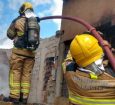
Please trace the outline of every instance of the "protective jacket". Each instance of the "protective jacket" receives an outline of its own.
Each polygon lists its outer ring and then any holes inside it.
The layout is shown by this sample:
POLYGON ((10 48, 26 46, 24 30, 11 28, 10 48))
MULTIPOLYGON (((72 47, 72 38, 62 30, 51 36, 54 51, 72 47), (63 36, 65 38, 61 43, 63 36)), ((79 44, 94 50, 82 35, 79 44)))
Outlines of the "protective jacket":
POLYGON ((71 103, 78 105, 115 105, 115 93, 114 95, 115 89, 115 78, 110 75, 106 73, 104 73, 97 78, 99 79, 91 79, 89 74, 79 70, 75 71, 77 72, 72 71, 68 71, 65 73, 65 77, 68 87, 69 95, 69 99, 71 103))

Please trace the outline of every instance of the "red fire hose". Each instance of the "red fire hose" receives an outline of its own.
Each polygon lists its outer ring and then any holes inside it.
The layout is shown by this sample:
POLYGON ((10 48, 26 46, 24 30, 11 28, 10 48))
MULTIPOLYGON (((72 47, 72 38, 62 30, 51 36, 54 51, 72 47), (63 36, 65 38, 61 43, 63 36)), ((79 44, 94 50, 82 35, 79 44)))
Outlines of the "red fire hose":
POLYGON ((44 17, 40 18, 40 21, 48 19, 61 19, 59 18, 64 19, 71 20, 79 23, 85 26, 94 36, 95 37, 96 37, 100 44, 103 48, 112 66, 115 73, 115 59, 113 55, 108 46, 104 46, 103 43, 103 39, 102 38, 98 33, 95 28, 90 25, 90 24, 83 20, 77 17, 63 16, 46 16, 48 17, 44 17))

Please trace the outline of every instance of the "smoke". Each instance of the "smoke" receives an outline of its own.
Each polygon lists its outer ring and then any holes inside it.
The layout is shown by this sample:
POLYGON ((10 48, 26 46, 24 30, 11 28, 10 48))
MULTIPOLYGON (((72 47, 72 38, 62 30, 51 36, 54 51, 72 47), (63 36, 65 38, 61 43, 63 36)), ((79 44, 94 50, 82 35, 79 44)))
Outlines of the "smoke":
POLYGON ((7 97, 9 96, 9 69, 8 65, 2 64, 0 62, 0 94, 2 94, 7 97))
POLYGON ((7 38, 2 38, 4 39, 0 39, 0 48, 3 49, 11 49, 13 46, 13 41, 7 38))

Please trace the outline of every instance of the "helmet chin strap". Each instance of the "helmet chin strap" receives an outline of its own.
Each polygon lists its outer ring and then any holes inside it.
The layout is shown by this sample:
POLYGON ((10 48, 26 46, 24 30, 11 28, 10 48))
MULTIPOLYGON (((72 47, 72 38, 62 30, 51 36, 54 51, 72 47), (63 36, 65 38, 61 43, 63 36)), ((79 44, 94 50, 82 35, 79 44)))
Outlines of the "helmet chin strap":
POLYGON ((36 17, 35 13, 33 11, 29 9, 28 8, 25 12, 25 16, 28 18, 32 17, 36 17))
POLYGON ((97 60, 86 67, 85 68, 92 71, 93 72, 97 75, 98 75, 102 74, 105 70, 102 62, 103 61, 102 57, 101 59, 97 60))

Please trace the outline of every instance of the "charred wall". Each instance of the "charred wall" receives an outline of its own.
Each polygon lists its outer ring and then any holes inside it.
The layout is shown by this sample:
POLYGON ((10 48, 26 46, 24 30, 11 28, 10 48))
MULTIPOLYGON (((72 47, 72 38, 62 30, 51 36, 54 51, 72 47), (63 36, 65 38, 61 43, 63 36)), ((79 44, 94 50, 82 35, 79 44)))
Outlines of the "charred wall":
MULTIPOLYGON (((114 5, 115 7, 115 1, 113 0, 64 0, 63 7, 63 13, 62 11, 63 16, 69 16, 78 17, 86 21, 92 25, 93 26, 97 28, 98 26, 98 29, 102 31, 106 34, 110 35, 114 30, 112 28, 112 31, 110 33, 106 32, 104 32, 107 29, 101 30, 105 27, 107 27, 108 22, 109 23, 108 30, 111 30, 111 27, 113 27, 114 24, 115 26, 115 10, 114 5), (106 26, 104 26, 105 24, 106 26)), ((61 29, 65 32, 61 39, 63 40, 61 41, 66 41, 71 39, 77 34, 81 33, 85 31, 87 31, 87 29, 82 25, 78 23, 71 21, 66 20, 62 20, 61 29)))

